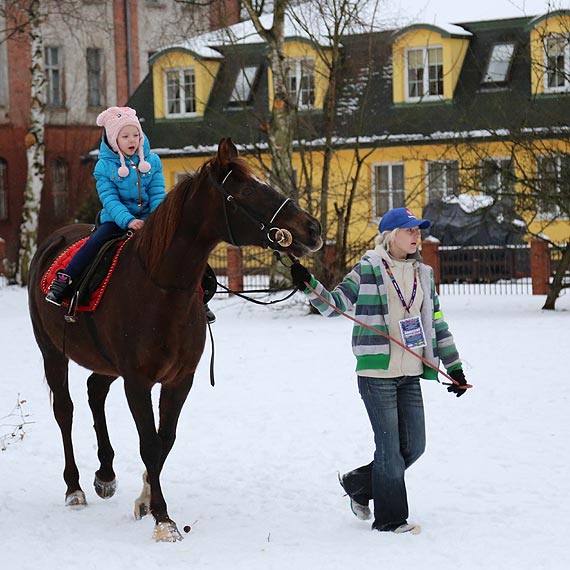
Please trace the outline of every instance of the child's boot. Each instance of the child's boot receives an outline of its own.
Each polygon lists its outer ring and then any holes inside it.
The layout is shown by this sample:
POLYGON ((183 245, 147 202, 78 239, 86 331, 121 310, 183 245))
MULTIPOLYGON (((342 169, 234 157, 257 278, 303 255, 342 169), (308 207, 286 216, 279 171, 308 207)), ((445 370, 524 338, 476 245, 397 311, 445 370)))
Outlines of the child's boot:
POLYGON ((60 307, 65 298, 69 296, 72 280, 69 274, 62 271, 57 271, 56 276, 49 287, 49 291, 45 298, 49 302, 60 307))
POLYGON ((216 317, 215 315, 209 307, 207 303, 204 305, 207 321, 210 325, 216 321, 216 317))

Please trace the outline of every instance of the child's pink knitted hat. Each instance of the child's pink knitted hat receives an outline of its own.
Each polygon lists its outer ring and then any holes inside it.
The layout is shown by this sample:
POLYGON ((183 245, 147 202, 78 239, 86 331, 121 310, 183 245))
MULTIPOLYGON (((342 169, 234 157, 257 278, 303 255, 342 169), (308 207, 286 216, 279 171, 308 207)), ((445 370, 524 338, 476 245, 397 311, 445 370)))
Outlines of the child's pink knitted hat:
POLYGON ((129 173, 123 154, 119 148, 117 142, 118 135, 121 129, 126 126, 135 126, 139 131, 140 137, 137 151, 140 159, 138 167, 139 171, 145 173, 149 171, 152 166, 144 158, 144 152, 143 148, 144 140, 144 134, 135 110, 129 107, 111 107, 99 114, 96 121, 97 125, 105 128, 107 139, 113 151, 118 153, 120 158, 121 166, 118 170, 119 177, 127 177, 129 173))

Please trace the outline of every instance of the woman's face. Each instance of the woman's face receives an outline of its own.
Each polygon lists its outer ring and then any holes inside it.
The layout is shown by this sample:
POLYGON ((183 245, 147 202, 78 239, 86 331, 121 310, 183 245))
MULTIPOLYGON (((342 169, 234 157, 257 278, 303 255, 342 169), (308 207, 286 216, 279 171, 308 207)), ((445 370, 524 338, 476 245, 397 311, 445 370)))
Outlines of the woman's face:
POLYGON ((136 127, 131 125, 127 125, 120 130, 117 139, 117 145, 119 149, 124 155, 131 156, 135 154, 138 148, 140 140, 140 136, 139 129, 136 127))
POLYGON ((418 226, 411 228, 399 228, 396 232, 392 243, 390 247, 390 252, 396 257, 404 258, 408 255, 414 254, 416 252, 421 236, 421 232, 418 226))

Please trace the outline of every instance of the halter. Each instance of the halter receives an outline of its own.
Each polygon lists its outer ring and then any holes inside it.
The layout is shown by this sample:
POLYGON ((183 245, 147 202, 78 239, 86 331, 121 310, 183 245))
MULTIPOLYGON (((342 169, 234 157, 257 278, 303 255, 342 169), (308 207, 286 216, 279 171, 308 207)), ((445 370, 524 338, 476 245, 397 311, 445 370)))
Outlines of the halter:
MULTIPOLYGON (((290 246, 293 241, 292 234, 286 229, 277 227, 272 225, 277 216, 291 199, 287 197, 276 210, 269 222, 265 222, 257 217, 250 209, 236 201, 234 196, 229 193, 223 186, 233 171, 229 171, 220 183, 216 181, 211 172, 208 173, 210 180, 214 186, 225 198, 226 202, 230 203, 232 202, 252 221, 256 224, 261 232, 264 232, 268 241, 268 247, 274 250, 279 246, 285 248, 290 246)), ((235 246, 239 246, 232 233, 228 218, 227 207, 224 205, 224 215, 230 243, 235 246)))

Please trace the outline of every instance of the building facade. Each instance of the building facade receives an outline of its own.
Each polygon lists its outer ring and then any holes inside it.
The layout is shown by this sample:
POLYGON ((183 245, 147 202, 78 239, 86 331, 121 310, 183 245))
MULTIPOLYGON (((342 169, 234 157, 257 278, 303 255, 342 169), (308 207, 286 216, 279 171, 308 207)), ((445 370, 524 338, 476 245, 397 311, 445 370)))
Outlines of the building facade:
MULTIPOLYGON (((238 0, 227 0, 201 5, 190 5, 169 0, 67 0, 63 2, 44 0, 41 29, 44 48, 44 60, 47 95, 45 145, 45 178, 41 201, 39 232, 40 240, 57 228, 73 221, 74 215, 94 187, 92 178, 93 162, 83 160, 85 156, 97 144, 102 132, 95 124, 96 116, 108 106, 125 104, 149 71, 149 58, 166 45, 206 31, 227 17, 236 21, 235 6, 238 0)), ((16 11, 5 13, 5 7, 0 12, 0 85, 0 237, 6 241, 7 258, 16 260, 27 164, 25 141, 30 121, 30 73, 31 59, 29 29, 22 24, 22 14, 16 11)))
MULTIPOLYGON (((523 216, 533 234, 542 232, 557 243, 570 240, 570 222, 551 198, 568 194, 567 174, 570 160, 570 11, 561 10, 533 16, 435 26, 419 23, 404 28, 344 35, 340 40, 341 68, 334 91, 334 130, 327 132, 325 99, 332 89, 328 72, 334 54, 330 36, 306 33, 289 19, 286 26, 287 83, 296 108, 297 132, 293 159, 301 204, 310 209, 317 200, 324 161, 324 137, 328 134, 334 148, 329 188, 331 240, 335 240, 335 216, 346 207, 346 195, 352 192, 351 243, 369 242, 383 213, 391 207, 408 206, 420 214, 427 204, 437 200, 466 202, 459 196, 491 196, 495 202, 524 204, 524 196, 531 196, 537 209, 525 208, 523 216)), ((249 22, 241 22, 226 30, 205 34, 158 52, 150 59, 150 72, 130 101, 142 113, 152 145, 162 157, 168 186, 174 184, 183 173, 194 170, 212 155, 221 136, 230 136, 261 170, 271 167, 267 151, 267 128, 273 104, 271 72, 267 62, 267 48, 249 22)), ((471 204, 486 204, 485 200, 472 199, 471 204)))

